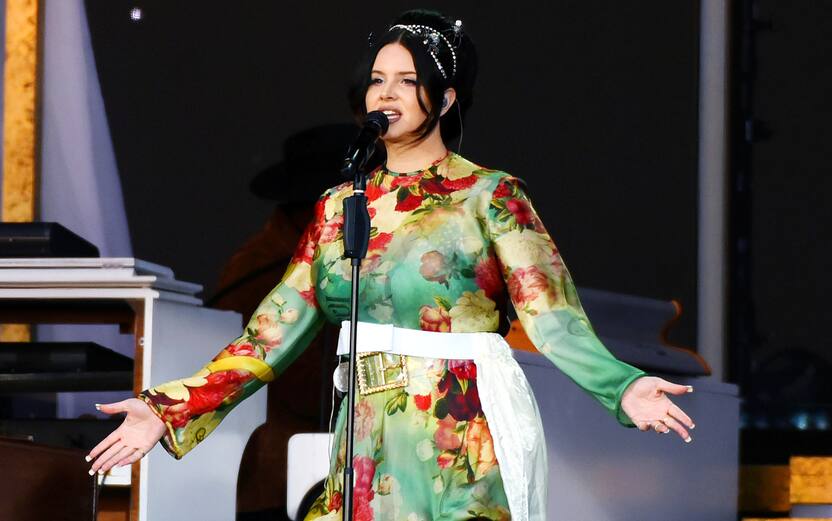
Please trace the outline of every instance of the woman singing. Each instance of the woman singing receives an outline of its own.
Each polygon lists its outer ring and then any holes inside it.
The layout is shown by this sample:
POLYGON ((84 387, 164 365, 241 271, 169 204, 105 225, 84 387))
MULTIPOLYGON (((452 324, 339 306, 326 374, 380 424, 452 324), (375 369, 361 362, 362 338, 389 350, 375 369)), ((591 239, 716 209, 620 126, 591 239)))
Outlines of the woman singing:
MULTIPOLYGON (((498 331, 507 294, 527 334, 539 351, 625 425, 663 433, 674 431, 687 442, 693 422, 665 396, 691 390, 651 376, 614 358, 596 337, 580 304, 572 279, 557 249, 535 211, 521 181, 501 171, 484 168, 448 150, 445 143, 458 137, 472 94, 477 65, 476 50, 460 24, 430 11, 405 12, 373 43, 350 91, 352 107, 359 120, 369 111, 384 111, 391 125, 382 138, 387 162, 369 174, 366 193, 372 227, 368 255, 362 263, 358 337, 360 390, 355 411, 355 520, 431 520, 494 519, 543 520, 546 514, 546 448, 537 406, 527 381, 498 331)), ((107 413, 128 412, 124 423, 90 452, 93 472, 137 461, 159 441, 178 459, 202 441, 240 401, 286 370, 326 321, 338 323, 349 316, 350 260, 342 258, 342 199, 352 194, 352 182, 326 190, 281 282, 264 299, 242 333, 195 375, 146 390, 137 398, 101 407, 107 413)), ((341 519, 346 409, 340 408, 326 488, 305 519, 341 519)))

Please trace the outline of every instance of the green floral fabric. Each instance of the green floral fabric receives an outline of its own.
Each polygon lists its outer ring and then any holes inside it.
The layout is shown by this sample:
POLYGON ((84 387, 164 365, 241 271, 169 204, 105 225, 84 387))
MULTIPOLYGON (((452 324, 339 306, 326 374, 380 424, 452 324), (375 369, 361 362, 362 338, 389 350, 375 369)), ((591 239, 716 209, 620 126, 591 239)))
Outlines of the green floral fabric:
MULTIPOLYGON (((581 306, 572 280, 556 247, 536 213, 519 178, 480 167, 451 152, 424 171, 401 175, 381 168, 370 175, 366 192, 372 225, 368 255, 361 267, 359 320, 414 329, 445 332, 496 332, 507 293, 525 330, 537 349, 625 425, 632 425, 620 408, 621 395, 631 382, 645 373, 614 358, 596 337, 581 306)), ((487 518, 510 518, 487 420, 480 407, 474 362, 455 360, 451 351, 445 360, 409 357, 410 381, 407 387, 359 397, 356 414, 356 520, 377 519, 415 520, 487 518)), ((337 323, 349 317, 350 261, 342 258, 342 200, 352 194, 351 183, 328 190, 317 202, 315 213, 282 280, 258 307, 243 333, 194 376, 154 387, 141 395, 169 426, 163 445, 179 459, 211 432, 236 404, 287 368, 326 320, 337 323)), ((324 492, 307 519, 341 519, 344 410, 338 418, 331 473, 324 492)))

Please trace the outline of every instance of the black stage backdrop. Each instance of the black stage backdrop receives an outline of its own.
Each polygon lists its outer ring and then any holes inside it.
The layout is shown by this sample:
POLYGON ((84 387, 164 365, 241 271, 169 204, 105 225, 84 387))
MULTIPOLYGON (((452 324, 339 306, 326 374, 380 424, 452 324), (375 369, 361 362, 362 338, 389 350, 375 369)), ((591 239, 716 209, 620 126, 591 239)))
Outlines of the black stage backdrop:
MULTIPOLYGON (((832 233, 832 148, 832 127, 830 123, 832 110, 832 1, 785 2, 774 0, 759 0, 757 12, 763 28, 757 35, 757 70, 754 83, 754 114, 770 131, 770 137, 754 145, 751 158, 753 171, 752 202, 752 281, 758 333, 753 352, 754 370, 768 378, 767 368, 788 373, 784 366, 771 363, 786 351, 796 358, 801 351, 810 353, 802 372, 792 372, 793 392, 805 384, 806 379, 829 382, 832 359, 832 308, 829 304, 832 233), (820 360, 826 360, 825 368, 820 368, 820 360)), ((812 401, 821 401, 816 395, 812 401)))
POLYGON ((345 92, 352 67, 366 44, 368 32, 383 30, 395 14, 409 7, 435 7, 461 19, 478 46, 482 61, 475 102, 467 120, 462 154, 483 165, 506 170, 527 180, 535 203, 579 285, 682 302, 686 312, 673 340, 693 346, 696 323, 698 2, 518 1, 421 2, 199 1, 86 0, 97 65, 125 196, 135 256, 173 267, 180 279, 203 283, 210 297, 222 263, 265 221, 272 205, 251 195, 246 187, 256 172, 281 158, 284 138, 313 125, 350 121, 345 92), (130 21, 133 6, 144 10, 141 22, 130 21))

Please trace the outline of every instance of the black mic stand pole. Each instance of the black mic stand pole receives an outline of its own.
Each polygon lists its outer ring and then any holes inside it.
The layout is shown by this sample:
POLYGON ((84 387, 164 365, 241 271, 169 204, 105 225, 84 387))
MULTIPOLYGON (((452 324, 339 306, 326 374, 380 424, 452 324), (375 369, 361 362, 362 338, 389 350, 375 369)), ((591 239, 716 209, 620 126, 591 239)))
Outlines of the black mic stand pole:
MULTIPOLYGON (((359 280, 361 263, 367 253, 370 229, 370 220, 365 193, 366 185, 366 177, 364 170, 366 159, 358 164, 350 163, 349 168, 354 175, 353 195, 343 200, 344 223, 343 227, 344 257, 351 259, 352 272, 351 289, 350 340, 348 388, 347 396, 346 457, 344 472, 342 520, 349 521, 353 519, 353 500, 354 478, 353 455, 355 403, 356 368, 357 351, 356 346, 357 333, 359 280)), ((364 157, 368 157, 369 151, 364 157)))

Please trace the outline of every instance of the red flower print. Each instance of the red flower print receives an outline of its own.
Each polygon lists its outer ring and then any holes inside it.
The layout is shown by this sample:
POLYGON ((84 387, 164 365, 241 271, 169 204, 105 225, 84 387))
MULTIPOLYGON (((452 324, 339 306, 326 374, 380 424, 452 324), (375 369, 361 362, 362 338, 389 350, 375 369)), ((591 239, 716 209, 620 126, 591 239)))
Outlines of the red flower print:
POLYGON ((235 356, 251 356, 255 357, 257 356, 253 346, 249 343, 243 343, 239 344, 229 344, 224 350, 229 354, 235 356))
POLYGON ((414 395, 414 402, 416 406, 419 410, 426 411, 430 408, 432 400, 430 393, 425 395, 414 395))
POLYGON ((422 175, 413 175, 411 176, 401 176, 394 178, 391 184, 392 188, 404 187, 415 186, 419 181, 422 175))
POLYGON ((313 235, 317 235, 319 226, 308 228, 299 243, 294 253, 292 261, 294 263, 304 263, 311 264, 315 252, 316 244, 314 240, 312 240, 313 235))
POLYGON ((353 464, 355 471, 355 491, 366 491, 371 490, 376 467, 373 459, 366 456, 355 456, 353 460, 353 464))
POLYGON ((438 427, 434 435, 434 439, 436 446, 439 450, 454 450, 460 448, 462 441, 461 437, 455 432, 454 432, 457 425, 457 421, 449 415, 437 422, 438 427))
POLYGON ((274 316, 270 314, 265 313, 257 315, 257 340, 261 343, 267 352, 279 346, 282 342, 283 331, 281 327, 276 321, 274 316))
POLYGON ((508 282, 508 290, 511 298, 515 305, 521 308, 538 298, 542 291, 554 296, 554 289, 549 286, 549 282, 545 274, 541 272, 537 266, 532 266, 527 268, 517 268, 512 272, 508 282))
POLYGON ((381 185, 378 185, 372 182, 369 182, 365 190, 365 195, 370 202, 374 201, 389 192, 381 185))
POLYGON ((341 509, 343 501, 342 493, 336 490, 332 495, 330 499, 329 503, 327 507, 328 512, 337 511, 341 509))
POLYGON ((447 397, 449 408, 449 414, 458 420, 463 421, 470 420, 474 418, 482 412, 481 405, 476 386, 475 381, 470 381, 468 388, 465 393, 455 394, 451 394, 447 397))
POLYGON ((498 184, 497 188, 493 191, 493 198, 498 199, 507 197, 513 194, 507 182, 503 181, 498 184))
POLYGON ((369 216, 371 219, 375 217, 376 215, 376 208, 368 206, 368 212, 369 216))
POLYGON ((472 174, 472 175, 467 176, 459 179, 453 180, 445 178, 442 182, 442 185, 450 189, 455 190, 461 190, 469 188, 475 184, 477 180, 477 176, 472 174))
POLYGON ((437 178, 432 178, 422 182, 421 185, 422 190, 427 193, 437 195, 446 195, 452 193, 455 189, 445 186, 441 180, 437 178))
POLYGON ((529 205, 526 201, 519 199, 511 199, 506 202, 506 207, 514 216, 517 223, 521 225, 526 225, 532 223, 534 220, 534 216, 529 205))
POLYGON ((298 293, 305 302, 311 307, 317 307, 317 303, 316 296, 314 287, 304 291, 299 291, 298 293))
POLYGON ((550 265, 552 267, 553 273, 559 276, 564 269, 564 265, 562 259, 558 253, 557 249, 555 249, 552 258, 550 265))
POLYGON ((231 370, 212 373, 206 377, 207 383, 199 387, 188 387, 189 397, 186 403, 191 416, 215 410, 226 398, 232 398, 241 391, 244 383, 253 378, 252 374, 246 371, 231 370))
POLYGON ((477 264, 474 270, 476 283, 479 288, 483 289, 487 297, 494 300, 502 293, 504 286, 500 265, 494 256, 490 255, 477 264))
POLYGON ((335 240, 343 225, 344 218, 342 214, 339 214, 322 226, 320 233, 319 242, 322 243, 329 243, 335 241, 335 240))
POLYGON ((444 399, 450 416, 459 421, 467 421, 473 419, 482 412, 481 405, 475 379, 467 380, 467 385, 464 393, 458 379, 449 371, 440 381, 438 385, 438 389, 445 394, 444 399))
POLYGON ((450 359, 448 362, 448 367, 450 371, 460 379, 467 379, 465 380, 475 379, 477 375, 475 363, 471 360, 456 360, 450 359))
POLYGON ((441 452, 437 458, 437 463, 440 469, 445 469, 450 467, 453 463, 457 456, 452 452, 441 452))
POLYGON ((420 329, 426 331, 449 332, 451 328, 451 318, 447 311, 442 307, 432 307, 425 305, 420 308, 419 316, 420 318, 420 329))
POLYGON ((356 521, 373 521, 374 517, 373 511, 370 505, 370 502, 374 495, 373 491, 369 490, 364 493, 360 493, 356 490, 354 493, 354 502, 353 519, 356 521))
POLYGON ((405 212, 413 210, 417 208, 422 204, 423 200, 423 196, 419 195, 418 196, 410 193, 404 199, 398 201, 395 207, 395 211, 405 212))
POLYGON ((165 421, 169 422, 172 426, 174 428, 178 429, 186 426, 191 417, 187 404, 184 401, 164 408, 162 415, 165 421))
POLYGON ((382 250, 386 248, 389 243, 392 239, 393 235, 389 233, 380 233, 369 240, 368 247, 368 251, 382 250))

